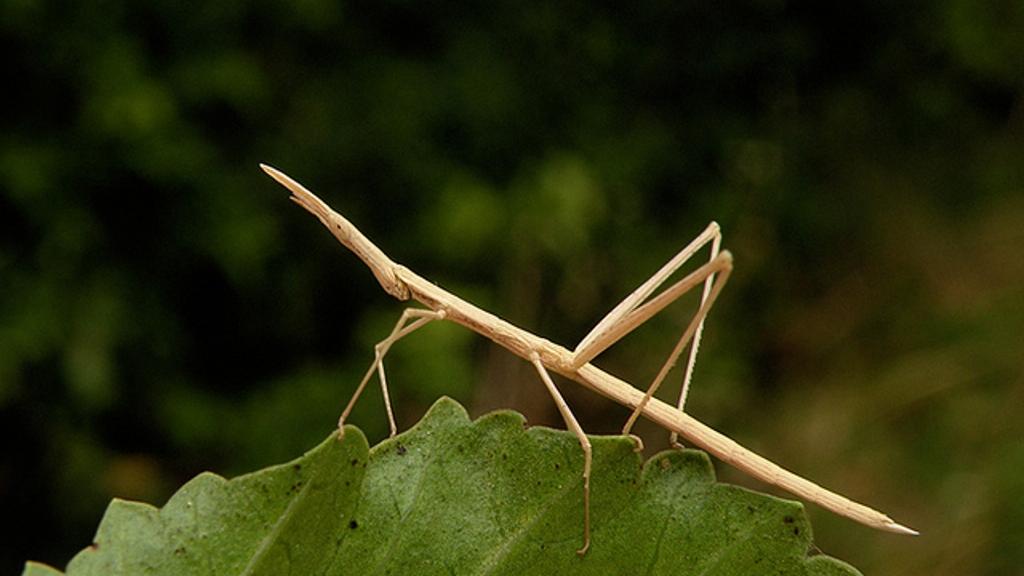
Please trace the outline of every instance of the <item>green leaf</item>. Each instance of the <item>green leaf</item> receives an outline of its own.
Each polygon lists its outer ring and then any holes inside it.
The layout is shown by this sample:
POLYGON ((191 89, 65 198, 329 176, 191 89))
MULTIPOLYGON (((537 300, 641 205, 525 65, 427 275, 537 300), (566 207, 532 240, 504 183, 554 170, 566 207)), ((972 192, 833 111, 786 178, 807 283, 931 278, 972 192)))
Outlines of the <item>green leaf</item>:
MULTIPOLYGON (((361 431, 348 426, 343 443, 334 435, 296 461, 227 481, 207 472, 188 483, 161 509, 115 499, 102 520, 94 544, 77 555, 66 568, 69 576, 101 575, 458 574, 734 574, 835 575, 859 573, 847 564, 822 556, 809 557, 811 530, 801 504, 715 482, 709 458, 701 451, 663 451, 643 464, 626 437, 593 438, 592 545, 584 558, 574 553, 582 539, 581 449, 572 434, 539 427, 525 429, 523 416, 509 411, 494 412, 471 423, 463 407, 443 397, 414 428, 369 450, 361 431)), ((30 562, 22 575, 42 576, 60 573, 30 562)))
POLYGON ((27 562, 25 568, 21 576, 60 576, 62 573, 54 568, 34 562, 27 562))

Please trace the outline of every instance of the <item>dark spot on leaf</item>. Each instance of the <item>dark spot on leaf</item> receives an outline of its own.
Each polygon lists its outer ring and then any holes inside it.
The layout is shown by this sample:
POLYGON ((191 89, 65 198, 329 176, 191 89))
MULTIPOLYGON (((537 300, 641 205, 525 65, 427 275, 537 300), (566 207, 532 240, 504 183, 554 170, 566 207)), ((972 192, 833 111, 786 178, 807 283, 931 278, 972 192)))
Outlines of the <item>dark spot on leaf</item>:
POLYGON ((348 525, 350 529, 354 529, 353 530, 358 528, 358 524, 356 520, 354 519, 350 521, 348 525))
POLYGON ((756 510, 755 509, 753 506, 749 505, 746 506, 748 513, 752 513, 756 510))
POLYGON ((800 533, 800 529, 798 526, 794 526, 793 530, 793 534, 795 535, 799 535, 800 533))
POLYGON ((788 515, 784 517, 783 521, 787 524, 791 524, 794 522, 794 518, 792 516, 788 516, 788 515))
POLYGON ((555 469, 558 470, 560 469, 560 464, 556 462, 554 465, 555 469))
POLYGON ((406 454, 407 450, 405 446, 400 443, 398 443, 396 449, 397 454, 401 456, 402 455, 406 454))
POLYGON ((181 556, 185 554, 186 552, 185 548, 183 547, 179 547, 174 550, 174 554, 177 556, 181 556))
POLYGON ((91 550, 95 550, 99 549, 99 543, 97 542, 93 542, 89 545, 89 549, 91 550))
POLYGON ((359 461, 358 459, 352 459, 350 463, 352 467, 358 465, 359 461))
POLYGON ((507 453, 503 453, 502 456, 502 460, 507 460, 507 453))
POLYGON ((301 471, 302 467, 302 465, 300 464, 295 464, 293 465, 293 469, 296 473, 297 472, 301 471))

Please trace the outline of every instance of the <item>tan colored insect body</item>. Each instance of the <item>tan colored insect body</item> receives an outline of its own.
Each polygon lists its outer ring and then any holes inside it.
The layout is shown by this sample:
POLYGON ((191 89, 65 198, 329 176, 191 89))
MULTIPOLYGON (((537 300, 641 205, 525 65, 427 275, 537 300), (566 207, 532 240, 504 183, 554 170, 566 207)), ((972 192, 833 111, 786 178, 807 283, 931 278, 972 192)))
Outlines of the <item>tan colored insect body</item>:
POLYGON ((589 548, 589 484, 591 457, 590 443, 550 377, 549 369, 633 410, 622 432, 627 435, 640 414, 671 432, 673 444, 679 435, 729 464, 754 477, 867 526, 901 534, 917 535, 915 531, 892 520, 886 515, 819 486, 753 452, 683 412, 705 317, 732 271, 732 255, 719 249, 721 235, 715 222, 600 321, 573 351, 518 327, 450 293, 389 259, 379 248, 367 239, 355 226, 290 177, 269 166, 261 165, 264 171, 292 192, 292 199, 314 215, 369 267, 385 291, 400 300, 415 299, 428 308, 406 308, 389 336, 375 346, 375 358, 339 420, 339 430, 374 372, 379 375, 392 434, 396 433, 382 360, 393 343, 430 321, 444 319, 461 324, 532 363, 570 429, 577 435, 583 451, 584 531, 581 555, 589 548), (646 393, 591 364, 591 360, 686 292, 704 283, 700 307, 646 393), (678 406, 672 407, 653 396, 687 344, 693 341, 678 406), (707 244, 711 245, 709 261, 656 295, 650 296, 681 266, 707 244))

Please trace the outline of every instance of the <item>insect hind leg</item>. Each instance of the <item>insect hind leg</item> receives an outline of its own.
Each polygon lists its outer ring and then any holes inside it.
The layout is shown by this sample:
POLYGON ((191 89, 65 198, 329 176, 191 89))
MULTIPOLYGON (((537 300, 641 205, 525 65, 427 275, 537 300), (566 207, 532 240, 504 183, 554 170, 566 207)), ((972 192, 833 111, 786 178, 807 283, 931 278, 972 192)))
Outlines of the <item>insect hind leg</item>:
MULTIPOLYGON (((647 390, 643 398, 637 405, 624 426, 622 433, 628 435, 637 419, 660 386, 687 344, 694 338, 711 308, 728 279, 732 269, 732 257, 728 251, 723 251, 707 264, 697 271, 701 274, 706 274, 708 279, 712 279, 712 286, 697 312, 684 332, 657 375, 647 390)), ((691 350, 691 362, 688 369, 688 377, 692 368, 692 361, 696 357, 696 342, 691 350)), ((665 291, 667 296, 671 296, 674 286, 665 291)), ((674 444, 678 444, 676 437, 670 439, 674 444)), ((688 381, 684 382, 684 394, 688 381)), ((642 308, 635 312, 642 313, 642 308)))

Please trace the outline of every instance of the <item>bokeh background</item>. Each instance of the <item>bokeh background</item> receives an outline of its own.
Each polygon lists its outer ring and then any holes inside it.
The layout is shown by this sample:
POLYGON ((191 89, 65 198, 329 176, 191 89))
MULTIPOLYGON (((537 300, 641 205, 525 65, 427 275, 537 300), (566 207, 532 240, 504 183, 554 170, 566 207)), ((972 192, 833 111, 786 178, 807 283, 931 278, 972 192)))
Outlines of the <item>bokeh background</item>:
MULTIPOLYGON (((818 547, 873 574, 1024 574, 1024 539, 1024 4, 1016 1, 814 2, 458 2, 170 2, 4 0, 0 5, 0 54, 7 83, 0 141, 0 572, 16 574, 26 558, 62 565, 89 542, 109 498, 116 496, 158 503, 202 469, 232 475, 290 459, 323 439, 402 306, 383 292, 366 269, 258 170, 259 161, 277 165, 316 191, 400 262, 507 319, 571 347, 615 304, 715 218, 736 258, 736 271, 709 320, 688 409, 695 416, 792 469, 923 530, 917 539, 874 532, 809 505, 818 547)), ((562 425, 530 366, 459 327, 431 325, 394 347, 387 364, 401 427, 411 426, 438 395, 452 395, 477 415, 499 408, 520 409, 534 424, 562 425)), ((599 358, 597 364, 641 386, 649 382, 695 308, 689 297, 599 358)), ((563 381, 564 392, 589 431, 614 434, 627 410, 563 381)), ((353 417, 374 442, 387 435, 379 394, 372 388, 353 417)), ((639 430, 653 450, 666 445, 664 434, 646 423, 639 430)), ((764 490, 762 486, 718 464, 721 478, 764 490)), ((661 396, 671 399, 678 372, 661 396)))

